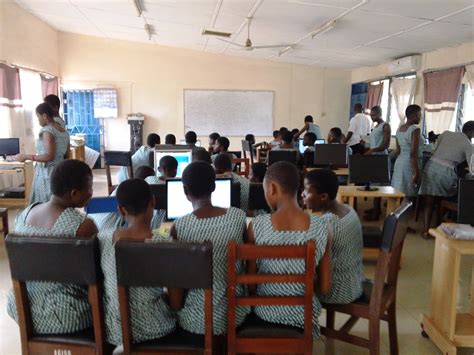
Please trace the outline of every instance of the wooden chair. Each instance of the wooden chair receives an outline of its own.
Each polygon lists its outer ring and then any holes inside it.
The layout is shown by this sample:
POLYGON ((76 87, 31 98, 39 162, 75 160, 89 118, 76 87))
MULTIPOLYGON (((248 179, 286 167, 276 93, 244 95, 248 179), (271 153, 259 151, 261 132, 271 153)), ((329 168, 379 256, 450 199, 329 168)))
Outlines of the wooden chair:
POLYGON ((243 140, 241 141, 242 145, 243 157, 245 159, 249 159, 251 164, 253 165, 254 161, 254 150, 252 146, 249 141, 243 140))
POLYGON ((233 240, 228 243, 228 284, 227 288, 228 306, 228 354, 233 355, 237 353, 295 353, 312 354, 313 342, 312 331, 313 327, 312 316, 313 281, 315 272, 315 244, 313 240, 302 246, 258 246, 246 244, 238 246, 233 240), (237 329, 236 324, 236 306, 256 306, 258 305, 268 305, 279 306, 288 305, 295 306, 300 305, 304 306, 304 330, 299 328, 274 323, 266 322, 252 315, 237 329), (269 259, 281 258, 290 259, 305 259, 305 274, 237 274, 235 269, 236 261, 241 260, 255 260, 264 258, 269 259), (235 289, 238 284, 253 285, 261 283, 301 283, 305 285, 305 296, 268 296, 264 297, 254 296, 236 296, 235 289))
POLYGON ((189 353, 211 355, 213 348, 213 312, 212 295, 213 279, 212 256, 212 243, 148 243, 128 241, 119 241, 116 245, 116 261, 118 290, 123 339, 124 354, 166 354, 189 353), (140 343, 133 343, 129 303, 129 287, 164 287, 194 289, 204 289, 205 298, 204 302, 205 336, 190 333, 182 329, 178 329, 165 337, 140 343), (179 266, 175 262, 179 260, 179 266))
POLYGON ((63 237, 39 237, 21 236, 10 234, 6 239, 6 247, 8 254, 18 317, 23 355, 32 354, 79 354, 89 355, 112 354, 113 347, 107 344, 105 338, 105 325, 103 316, 102 295, 102 281, 103 277, 100 266, 100 257, 99 244, 96 237, 85 239, 63 237), (84 285, 88 286, 88 296, 92 312, 93 327, 83 331, 67 334, 35 334, 26 286, 28 281, 42 281, 84 285))
POLYGON ((0 208, 0 216, 2 223, 2 229, 1 231, 5 237, 8 235, 9 231, 8 212, 8 209, 6 208, 0 208))
POLYGON ((110 167, 113 166, 124 166, 128 168, 128 176, 133 179, 133 172, 131 154, 129 151, 104 151, 104 157, 106 173, 108 192, 110 194, 116 189, 117 185, 113 185, 111 176, 110 167))
POLYGON ((238 168, 237 169, 236 173, 241 176, 248 177, 250 172, 250 167, 249 160, 248 158, 244 158, 242 159, 232 159, 232 164, 236 166, 238 168), (244 165, 244 169, 242 171, 242 165, 244 165))
POLYGON ((390 351, 392 355, 398 354, 398 346, 396 322, 396 295, 397 283, 403 244, 407 231, 409 218, 412 204, 408 203, 403 205, 385 219, 381 244, 375 274, 374 281, 366 280, 363 284, 363 294, 361 298, 352 303, 343 305, 333 304, 321 304, 327 310, 327 320, 326 327, 321 328, 322 334, 329 338, 336 339, 369 349, 371 355, 378 355, 380 351, 380 320, 388 321, 390 345, 390 351), (360 318, 369 319, 369 340, 349 333, 352 328, 360 318), (335 316, 336 312, 347 314, 351 316, 348 320, 339 330, 335 330, 335 316))

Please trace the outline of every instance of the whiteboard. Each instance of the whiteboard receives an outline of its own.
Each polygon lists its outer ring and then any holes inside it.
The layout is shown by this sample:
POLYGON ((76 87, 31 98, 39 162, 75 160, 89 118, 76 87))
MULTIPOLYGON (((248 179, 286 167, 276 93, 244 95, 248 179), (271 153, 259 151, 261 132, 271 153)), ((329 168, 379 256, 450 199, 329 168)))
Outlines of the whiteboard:
POLYGON ((206 136, 213 132, 217 132, 224 136, 243 136, 249 133, 259 136, 271 136, 273 131, 273 114, 274 92, 268 91, 206 90, 184 89, 184 115, 185 131, 194 130, 199 136, 206 136))

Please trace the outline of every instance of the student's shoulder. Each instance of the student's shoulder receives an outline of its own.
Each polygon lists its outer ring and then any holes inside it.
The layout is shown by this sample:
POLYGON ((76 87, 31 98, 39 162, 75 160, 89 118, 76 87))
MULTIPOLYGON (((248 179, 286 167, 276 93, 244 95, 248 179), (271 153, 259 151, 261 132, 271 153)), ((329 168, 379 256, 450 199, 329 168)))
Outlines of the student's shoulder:
POLYGON ((227 214, 234 219, 241 221, 243 220, 245 223, 246 219, 246 215, 245 211, 235 207, 231 207, 229 208, 228 209, 227 214))

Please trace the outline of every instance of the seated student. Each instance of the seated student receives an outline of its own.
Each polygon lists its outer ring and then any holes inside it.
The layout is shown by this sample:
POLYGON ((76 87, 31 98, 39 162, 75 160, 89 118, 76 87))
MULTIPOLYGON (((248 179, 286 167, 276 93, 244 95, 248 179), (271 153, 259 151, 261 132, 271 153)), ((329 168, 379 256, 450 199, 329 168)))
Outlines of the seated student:
MULTIPOLYGON (((50 183, 52 196, 48 202, 31 204, 17 217, 15 225, 15 233, 20 235, 57 237, 86 238, 93 236, 98 232, 94 222, 76 209, 84 207, 92 196, 92 172, 88 165, 78 160, 64 160, 55 167, 50 178, 50 183)), ((80 331, 92 326, 92 319, 87 290, 85 287, 76 285, 46 282, 27 282, 27 288, 33 323, 33 332, 39 334, 62 334, 80 331)), ((17 321, 17 315, 15 299, 12 289, 7 293, 7 313, 17 321)))
POLYGON ((168 145, 176 145, 176 139, 175 135, 171 134, 167 134, 165 137, 165 144, 168 145))
MULTIPOLYGON (((132 159, 132 167, 134 175, 135 175, 137 169, 141 166, 149 166, 149 155, 151 151, 155 148, 155 145, 160 145, 160 136, 154 133, 150 133, 147 138, 147 144, 141 147, 133 154, 132 159)), ((123 182, 129 178, 128 173, 128 167, 121 167, 118 177, 119 182, 123 182)))
MULTIPOLYGON (((154 198, 148 185, 145 181, 138 179, 130 179, 121 183, 117 190, 117 199, 120 213, 127 223, 127 227, 122 229, 112 228, 101 229, 99 236, 101 255, 101 266, 104 277, 104 308, 107 340, 110 344, 117 345, 122 344, 121 320, 119 308, 117 282, 117 275, 115 257, 115 244, 120 240, 128 240, 138 242, 143 242, 152 238, 152 232, 150 226, 153 214, 154 198)), ((135 343, 162 337, 174 331, 176 323, 171 310, 163 298, 164 292, 162 288, 140 287, 134 287, 129 290, 129 298, 132 336, 135 343)))
MULTIPOLYGON (((275 213, 258 216, 249 224, 247 232, 247 243, 259 245, 302 245, 313 239, 316 244, 316 265, 318 265, 325 251, 327 242, 327 229, 326 222, 322 218, 305 213, 298 205, 298 193, 300 181, 300 176, 296 167, 289 162, 276 162, 268 168, 263 183, 266 201, 275 213)), ((289 306, 270 307, 266 306, 255 306, 254 313, 262 320, 304 328, 303 307, 289 306)), ((304 273, 305 269, 303 260, 292 261, 271 259, 262 259, 256 263, 248 263, 249 270, 256 270, 261 273, 304 273)), ((304 284, 259 284, 256 289, 257 296, 275 295, 288 296, 304 296, 304 284)), ((319 325, 318 320, 321 310, 321 306, 315 294, 313 298, 313 336, 319 337, 319 325)))
MULTIPOLYGON (((342 144, 344 137, 342 133, 342 130, 338 127, 335 127, 331 128, 328 134, 327 140, 327 144, 342 144)), ((349 156, 353 154, 351 147, 347 146, 349 156)))
POLYGON ((208 151, 207 151, 204 149, 199 149, 197 150, 193 150, 192 155, 192 161, 204 161, 210 164, 212 164, 211 156, 208 151))
POLYGON ((220 134, 216 132, 212 133, 208 136, 208 151, 210 155, 216 154, 215 149, 216 144, 217 140, 220 136, 220 134))
POLYGON ((273 132, 273 136, 274 140, 269 143, 270 144, 270 148, 272 148, 281 144, 281 137, 280 130, 276 130, 273 132))
POLYGON ((436 147, 431 158, 426 165, 423 171, 419 194, 425 196, 425 217, 424 230, 422 236, 429 239, 428 232, 431 225, 431 221, 434 203, 439 202, 443 197, 447 198, 456 195, 458 186, 458 175, 456 169, 458 165, 465 161, 470 164, 473 152, 471 140, 474 136, 474 121, 467 121, 462 128, 462 132, 453 132, 447 131, 443 133, 438 137, 436 147))
POLYGON ((256 148, 263 147, 261 148, 265 148, 269 145, 265 141, 257 143, 256 144, 255 136, 252 134, 247 134, 245 137, 245 141, 248 141, 253 149, 254 157, 256 154, 256 148))
POLYGON ((59 113, 60 107, 60 100, 58 96, 53 94, 51 94, 44 97, 44 102, 48 103, 51 106, 53 110, 54 117, 54 121, 64 128, 66 127, 65 121, 63 119, 60 115, 59 113))
POLYGON ((306 148, 307 147, 305 151, 314 152, 315 148, 314 147, 316 140, 316 135, 312 132, 308 132, 304 135, 303 140, 303 144, 306 148))
MULTIPOLYGON (((215 172, 211 165, 198 161, 190 164, 185 168, 182 178, 185 193, 188 199, 193 205, 194 212, 176 220, 170 232, 171 236, 181 242, 198 242, 210 241, 213 245, 213 328, 216 335, 225 334, 227 330, 227 300, 226 296, 227 278, 227 244, 230 239, 242 244, 246 226, 246 216, 242 210, 235 208, 224 209, 212 206, 211 195, 215 188, 215 172)), ((204 290, 189 290, 185 298, 178 290, 170 290, 170 304, 175 310, 179 310, 177 314, 179 325, 184 329, 193 333, 204 334, 204 290)), ((241 324, 249 312, 248 308, 238 307, 236 314, 237 325, 241 324)), ((237 290, 238 294, 243 294, 244 290, 241 286, 237 290)), ((240 263, 239 268, 244 267, 240 263)))
POLYGON ((340 203, 336 199, 339 184, 336 174, 329 170, 313 170, 305 175, 303 197, 304 205, 313 212, 323 213, 322 218, 332 225, 333 233, 331 250, 332 280, 330 293, 326 295, 318 295, 319 300, 326 303, 346 304, 352 302, 360 297, 362 293, 362 282, 364 278, 362 259, 363 253, 362 227, 357 212, 348 205, 340 203))
POLYGON ((316 136, 315 140, 318 139, 323 139, 322 136, 319 126, 313 123, 313 117, 309 115, 307 115, 304 120, 304 124, 303 128, 296 133, 295 137, 298 138, 303 132, 307 131, 307 133, 312 133, 316 136))
MULTIPOLYGON (((214 152, 215 154, 211 156, 212 161, 214 162, 218 154, 223 153, 227 153, 230 145, 230 140, 226 137, 222 137, 221 135, 216 141, 214 152)), ((237 158, 234 153, 230 154, 232 160, 233 159, 237 159, 237 158)))
POLYGON ((430 153, 431 153, 434 151, 436 144, 436 142, 439 136, 434 133, 434 131, 430 131, 428 134, 428 144, 425 143, 422 148, 424 154, 425 152, 430 153))
POLYGON ((300 152, 294 144, 293 137, 292 133, 289 130, 282 135, 282 143, 278 146, 275 147, 271 150, 292 150, 296 151, 297 155, 297 161, 301 160, 300 159, 300 152))
POLYGON ((263 180, 267 169, 267 165, 264 163, 257 162, 259 163, 254 163, 251 167, 249 177, 250 182, 253 183, 263 183, 263 180))
POLYGON ((155 174, 146 178, 145 181, 151 184, 165 184, 167 179, 171 179, 176 177, 177 173, 178 165, 178 161, 172 156, 166 156, 162 157, 159 162, 158 170, 160 174, 159 178, 155 174))
MULTIPOLYGON (((156 176, 155 170, 152 168, 148 166, 142 166, 138 168, 136 173, 134 177, 138 179, 145 180, 150 177, 152 177, 156 176)), ((113 191, 116 193, 116 190, 113 191)))
POLYGON ((196 147, 197 139, 197 134, 193 131, 188 131, 185 135, 185 139, 186 145, 190 146, 191 147, 196 147))
POLYGON ((238 182, 240 185, 240 207, 243 211, 247 211, 248 209, 249 188, 250 184, 249 180, 244 177, 239 175, 232 170, 232 163, 229 154, 222 153, 216 156, 214 163, 215 170, 217 175, 221 175, 226 176, 232 178, 233 182, 238 182))

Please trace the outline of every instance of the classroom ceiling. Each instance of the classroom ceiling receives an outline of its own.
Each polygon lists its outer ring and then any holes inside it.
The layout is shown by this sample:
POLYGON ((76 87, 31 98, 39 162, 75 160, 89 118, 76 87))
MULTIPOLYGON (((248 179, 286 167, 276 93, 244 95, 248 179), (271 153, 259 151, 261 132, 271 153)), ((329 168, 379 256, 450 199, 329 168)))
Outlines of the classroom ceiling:
POLYGON ((100 1, 80 0, 15 0, 20 6, 58 30, 94 36, 193 49, 200 51, 310 65, 347 69, 380 64, 407 55, 424 52, 474 41, 474 0, 159 0, 136 0, 143 11, 139 17, 133 0, 104 0, 100 1), (281 48, 264 49, 248 51, 218 40, 214 37, 200 35, 204 27, 232 33, 230 40, 243 45, 247 37, 246 18, 252 15, 250 36, 254 45, 292 44, 291 49, 280 55, 281 48), (312 38, 311 33, 335 18, 336 22, 333 28, 312 38), (146 23, 152 26, 155 33, 150 41, 144 27, 146 23))

